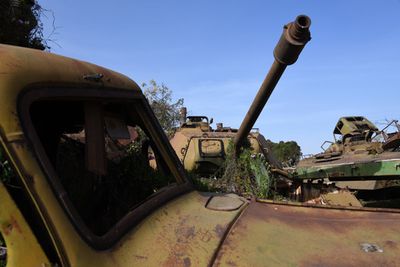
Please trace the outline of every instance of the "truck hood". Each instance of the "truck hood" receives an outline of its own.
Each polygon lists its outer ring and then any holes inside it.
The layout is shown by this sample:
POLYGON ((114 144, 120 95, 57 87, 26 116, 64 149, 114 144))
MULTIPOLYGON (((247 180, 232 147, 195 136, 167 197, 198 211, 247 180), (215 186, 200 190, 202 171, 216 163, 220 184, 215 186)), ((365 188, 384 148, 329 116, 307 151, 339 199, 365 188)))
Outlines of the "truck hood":
POLYGON ((400 261, 400 212, 390 210, 376 210, 368 208, 339 208, 282 204, 259 200, 247 200, 234 195, 216 195, 194 191, 169 202, 148 217, 122 241, 120 246, 115 247, 115 266, 124 266, 128 263, 139 266, 396 266, 400 261))
POLYGON ((268 203, 263 203, 258 200, 250 203, 233 225, 222 244, 213 266, 397 266, 400 262, 400 215, 398 211, 366 209, 351 209, 308 206, 268 203))

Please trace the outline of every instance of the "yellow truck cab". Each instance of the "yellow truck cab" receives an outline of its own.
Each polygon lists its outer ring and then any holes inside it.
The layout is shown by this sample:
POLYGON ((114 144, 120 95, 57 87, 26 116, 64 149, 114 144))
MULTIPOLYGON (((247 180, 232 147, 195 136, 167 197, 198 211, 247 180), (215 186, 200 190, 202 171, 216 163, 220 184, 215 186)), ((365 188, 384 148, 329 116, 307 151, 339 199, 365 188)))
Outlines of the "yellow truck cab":
POLYGON ((7 247, 7 266, 135 266, 190 264, 194 266, 205 265, 210 262, 223 234, 244 205, 244 201, 236 197, 229 197, 237 206, 230 212, 206 209, 205 205, 210 197, 193 191, 191 184, 186 178, 181 165, 137 84, 121 74, 84 62, 30 49, 0 45, 0 124, 1 148, 10 161, 15 171, 15 177, 10 181, 0 183, 0 230, 7 247), (133 158, 123 153, 134 153, 138 146, 145 147, 144 143, 151 147, 155 154, 158 170, 147 167, 140 150, 133 158), (140 135, 145 135, 147 139, 141 138, 141 143, 130 134, 127 127, 135 127, 140 135), (126 143, 127 139, 131 152, 126 152, 126 143))
MULTIPOLYGON (((0 180, 0 233, 6 244, 6 267, 37 266, 295 266, 394 266, 400 263, 400 210, 357 207, 342 207, 281 203, 255 199, 250 200, 231 194, 214 194, 195 191, 180 162, 137 84, 125 76, 92 64, 36 50, 0 45, 0 148, 13 170, 11 177, 0 180), (157 164, 150 164, 148 154, 151 149, 157 164)), ((300 16, 297 23, 303 23, 304 18, 300 16)))

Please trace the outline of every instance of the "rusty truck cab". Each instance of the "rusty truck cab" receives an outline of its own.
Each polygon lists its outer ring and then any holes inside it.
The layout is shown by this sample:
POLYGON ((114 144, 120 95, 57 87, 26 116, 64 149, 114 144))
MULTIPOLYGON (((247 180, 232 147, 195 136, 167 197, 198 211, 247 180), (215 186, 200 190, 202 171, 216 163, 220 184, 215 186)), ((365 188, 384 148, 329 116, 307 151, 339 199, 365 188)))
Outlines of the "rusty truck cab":
MULTIPOLYGON (((20 266, 48 264, 56 264, 78 266, 76 260, 83 266, 90 266, 106 255, 102 251, 112 248, 130 230, 161 205, 179 195, 191 191, 191 183, 187 180, 179 163, 140 89, 133 81, 124 76, 88 63, 29 49, 0 45, 0 100, 0 131, 1 149, 7 156, 14 170, 12 179, 0 183, 0 195, 2 206, 0 213, 0 231, 7 245, 7 266, 20 266), (154 170, 148 165, 147 150, 149 146, 154 151, 158 169, 154 170), (137 129, 134 139, 128 127, 137 129)), ((103 259, 105 265, 111 264, 103 259)))

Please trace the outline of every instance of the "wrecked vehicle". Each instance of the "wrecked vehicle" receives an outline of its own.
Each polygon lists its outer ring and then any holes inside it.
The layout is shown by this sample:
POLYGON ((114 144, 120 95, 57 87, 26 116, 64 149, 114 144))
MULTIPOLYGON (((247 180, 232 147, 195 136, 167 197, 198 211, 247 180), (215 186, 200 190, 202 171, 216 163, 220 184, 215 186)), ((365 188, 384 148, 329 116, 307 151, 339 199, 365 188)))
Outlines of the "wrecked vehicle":
MULTIPOLYGON (((220 176, 221 167, 224 163, 229 152, 230 146, 239 129, 228 127, 224 127, 223 123, 217 123, 216 129, 211 128, 212 118, 209 123, 208 117, 204 116, 186 116, 186 109, 185 107, 180 110, 181 120, 181 124, 170 140, 172 146, 183 165, 186 171, 198 174, 202 176, 220 176)), ((279 162, 275 159, 267 146, 267 142, 264 136, 257 130, 249 132, 247 138, 250 146, 254 154, 261 154, 266 157, 272 166, 280 167, 279 162)))
POLYGON ((296 171, 299 178, 308 179, 318 179, 325 178, 337 181, 351 179, 355 177, 362 177, 371 181, 370 183, 365 183, 361 182, 353 184, 349 183, 337 183, 344 187, 348 187, 354 189, 378 189, 387 186, 387 180, 382 180, 386 177, 399 177, 399 173, 396 166, 400 164, 400 153, 398 149, 400 144, 400 139, 399 126, 396 120, 391 122, 381 132, 374 124, 364 117, 360 116, 341 117, 335 127, 333 133, 335 142, 325 141, 321 147, 325 151, 315 155, 301 160, 296 167, 296 171), (386 131, 391 125, 395 126, 395 131, 390 133, 386 131), (324 149, 324 144, 330 144, 328 148, 324 149))
MULTIPOLYGON (((254 199, 249 200, 232 194, 213 194, 196 192, 137 84, 125 76, 92 64, 35 50, 0 45, 0 140, 1 146, 15 174, 0 183, 0 231, 5 241, 7 266, 257 266, 341 266, 358 265, 395 266, 400 260, 399 250, 400 242, 400 215, 399 210, 293 204, 254 199), (149 148, 153 150, 157 168, 150 166, 148 155, 149 148)), ((280 76, 286 65, 293 63, 309 38, 310 18, 300 15, 294 22, 286 25, 275 54, 272 77, 280 76)), ((246 137, 248 132, 244 130, 241 135, 246 137)), ((271 81, 271 75, 267 75, 266 81, 271 81)))
MULTIPOLYGON (((326 184, 329 183, 339 190, 339 192, 346 193, 349 198, 353 198, 353 205, 357 203, 357 199, 361 201, 357 205, 380 207, 391 207, 400 208, 400 153, 399 149, 400 143, 400 126, 396 120, 391 121, 387 126, 380 130, 371 122, 364 117, 360 116, 341 117, 337 123, 333 132, 335 142, 325 141, 321 147, 325 152, 300 160, 293 172, 293 175, 296 179, 307 180, 310 187, 315 187, 316 181, 322 182, 326 184), (324 149, 325 144, 330 144, 328 148, 324 149)), ((309 194, 310 199, 316 194, 309 194)))

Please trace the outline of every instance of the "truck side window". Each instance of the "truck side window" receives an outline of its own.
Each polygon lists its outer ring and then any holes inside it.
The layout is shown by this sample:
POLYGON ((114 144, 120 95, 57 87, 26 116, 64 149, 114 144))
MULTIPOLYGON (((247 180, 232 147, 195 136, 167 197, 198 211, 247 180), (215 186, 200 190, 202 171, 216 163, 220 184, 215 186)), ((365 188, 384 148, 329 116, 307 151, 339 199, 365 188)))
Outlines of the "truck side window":
POLYGON ((101 236, 108 232, 120 219, 153 194, 175 181, 149 135, 136 111, 135 102, 123 103, 111 103, 79 101, 56 101, 40 101, 33 103, 30 110, 32 120, 38 136, 57 176, 75 209, 88 228, 96 235, 101 236))

